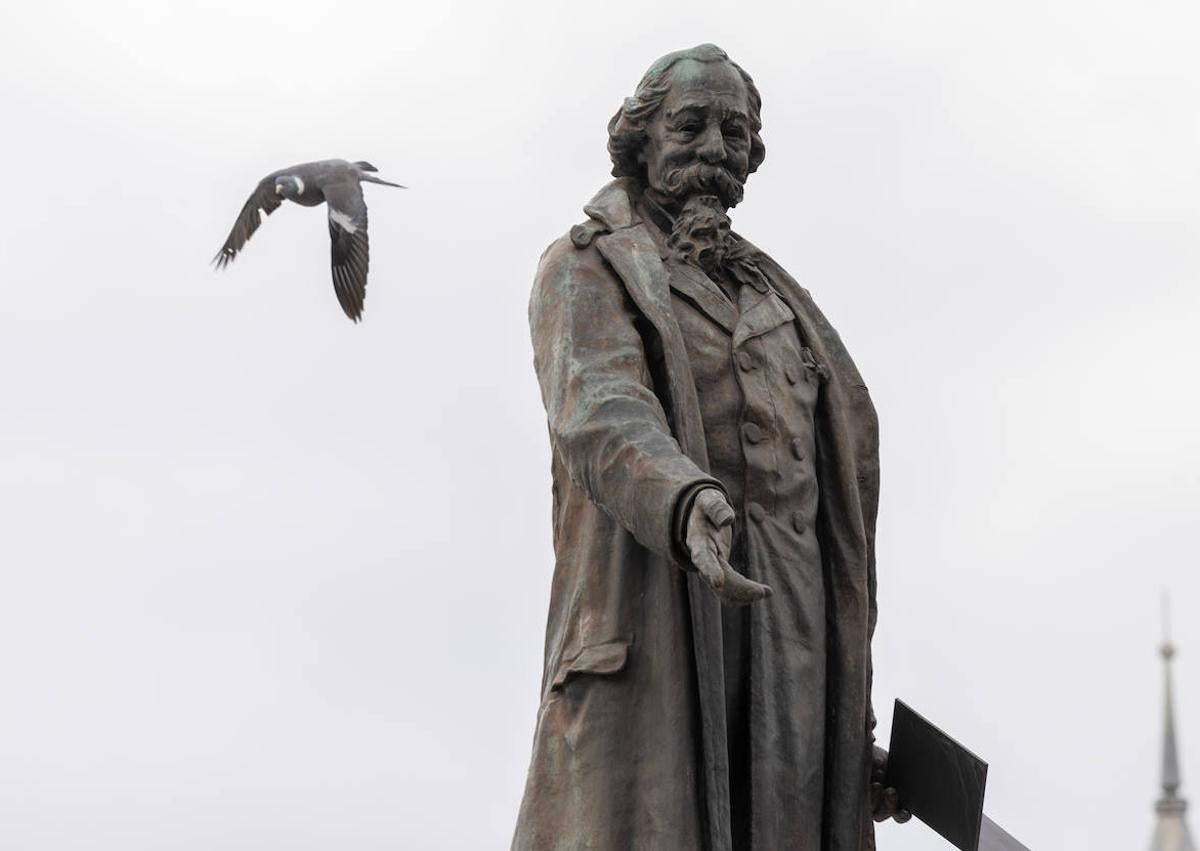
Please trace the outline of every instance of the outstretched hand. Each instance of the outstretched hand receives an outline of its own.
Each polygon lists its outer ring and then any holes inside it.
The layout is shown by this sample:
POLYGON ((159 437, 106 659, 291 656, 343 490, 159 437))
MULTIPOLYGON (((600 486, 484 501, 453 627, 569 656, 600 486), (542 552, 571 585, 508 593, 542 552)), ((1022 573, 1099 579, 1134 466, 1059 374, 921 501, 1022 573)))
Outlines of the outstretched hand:
POLYGON ((746 605, 768 597, 772 592, 769 587, 746 578, 733 569, 728 562, 732 539, 732 525, 736 515, 721 492, 714 487, 700 490, 694 501, 686 525, 685 543, 693 564, 702 577, 722 601, 732 605, 746 605))

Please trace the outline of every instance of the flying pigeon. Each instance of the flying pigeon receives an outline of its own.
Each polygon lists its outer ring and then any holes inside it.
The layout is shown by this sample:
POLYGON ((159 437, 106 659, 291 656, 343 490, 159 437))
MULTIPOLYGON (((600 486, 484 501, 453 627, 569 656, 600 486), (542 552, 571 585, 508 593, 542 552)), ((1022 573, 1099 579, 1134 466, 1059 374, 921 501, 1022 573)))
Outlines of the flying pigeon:
POLYGON ((361 185, 362 181, 402 188, 406 187, 372 176, 378 170, 368 162, 331 159, 302 164, 274 172, 262 179, 243 207, 225 243, 212 262, 221 270, 234 259, 261 224, 260 208, 270 216, 286 199, 310 208, 326 202, 331 243, 332 277, 336 296, 345 314, 356 323, 361 319, 366 288, 369 262, 368 218, 361 185))

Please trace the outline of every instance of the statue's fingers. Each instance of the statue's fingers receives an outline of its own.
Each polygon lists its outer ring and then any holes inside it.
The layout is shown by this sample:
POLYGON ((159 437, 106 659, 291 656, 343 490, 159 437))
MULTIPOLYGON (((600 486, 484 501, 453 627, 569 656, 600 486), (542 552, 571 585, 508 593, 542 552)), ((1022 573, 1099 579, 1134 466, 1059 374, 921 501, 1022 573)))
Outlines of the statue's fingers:
POLYGON ((882 784, 873 781, 870 785, 870 796, 873 818, 875 822, 883 822, 888 818, 889 814, 883 808, 883 789, 882 784))
POLYGON ((710 534, 710 538, 720 557, 723 561, 727 561, 731 553, 733 530, 732 524, 714 529, 710 534))
POLYGON ((893 817, 896 822, 902 824, 908 822, 912 817, 910 812, 903 809, 898 809, 895 813, 893 817))
POLYGON ((897 790, 893 787, 885 787, 883 791, 883 803, 885 812, 889 815, 894 816, 898 809, 898 795, 897 790))
POLYGON ((726 576, 714 552, 705 546, 693 552, 692 560, 694 565, 704 579, 714 591, 720 595, 726 580, 726 576))
POLYGON ((708 545, 716 555, 719 561, 723 564, 727 563, 730 554, 732 542, 731 527, 727 527, 723 529, 710 529, 707 534, 708 545))
POLYGON ((734 570, 727 564, 722 564, 724 579, 723 588, 715 589, 725 602, 738 606, 747 605, 764 599, 772 594, 772 589, 768 586, 758 583, 743 576, 734 570))

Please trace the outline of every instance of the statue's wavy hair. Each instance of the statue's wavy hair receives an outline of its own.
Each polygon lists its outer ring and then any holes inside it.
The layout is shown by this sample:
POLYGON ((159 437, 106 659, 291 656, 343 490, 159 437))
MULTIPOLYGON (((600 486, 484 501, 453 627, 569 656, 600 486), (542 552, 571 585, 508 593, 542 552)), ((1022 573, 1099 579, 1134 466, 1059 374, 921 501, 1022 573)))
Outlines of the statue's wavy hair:
POLYGON ((661 106, 670 88, 670 71, 677 62, 690 59, 701 62, 726 62, 738 72, 747 88, 751 139, 749 173, 754 173, 765 158, 765 146, 760 135, 761 125, 761 96, 751 77, 720 48, 712 44, 703 44, 696 47, 668 54, 654 63, 642 78, 633 95, 625 100, 608 124, 608 151, 613 164, 612 173, 614 177, 631 177, 644 178, 643 168, 637 159, 647 141, 646 125, 661 106))

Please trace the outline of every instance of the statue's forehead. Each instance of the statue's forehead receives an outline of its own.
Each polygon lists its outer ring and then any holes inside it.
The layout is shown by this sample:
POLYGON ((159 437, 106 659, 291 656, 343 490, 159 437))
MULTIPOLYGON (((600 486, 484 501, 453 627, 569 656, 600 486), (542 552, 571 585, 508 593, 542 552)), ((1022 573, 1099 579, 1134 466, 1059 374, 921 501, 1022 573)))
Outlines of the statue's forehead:
POLYGON ((683 110, 718 106, 724 111, 747 112, 748 92, 740 73, 727 62, 701 62, 694 60, 682 60, 672 67, 670 74, 670 87, 664 101, 664 110, 668 116, 683 110))

